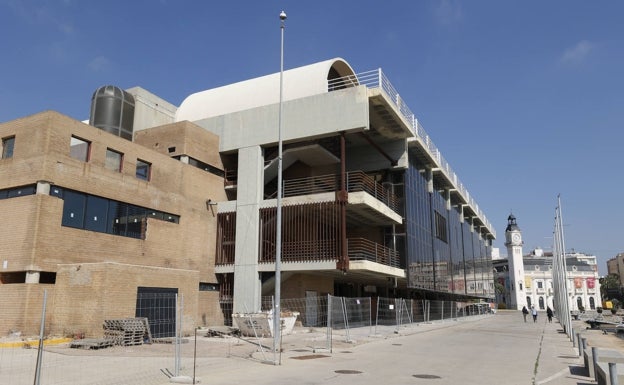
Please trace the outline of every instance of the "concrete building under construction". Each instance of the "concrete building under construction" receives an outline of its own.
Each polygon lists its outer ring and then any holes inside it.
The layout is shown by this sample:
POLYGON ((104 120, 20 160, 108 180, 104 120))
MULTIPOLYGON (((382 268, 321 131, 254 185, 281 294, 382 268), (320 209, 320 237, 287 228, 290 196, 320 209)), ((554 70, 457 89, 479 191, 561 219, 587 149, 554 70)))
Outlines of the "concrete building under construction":
POLYGON ((192 94, 177 107, 139 87, 124 90, 109 85, 95 91, 88 125, 55 112, 45 112, 1 124, 2 156, 0 162, 1 260, 0 279, 1 306, 13 315, 0 321, 2 330, 36 330, 43 288, 49 293, 49 324, 59 332, 68 332, 72 321, 98 328, 104 318, 146 316, 155 308, 167 305, 155 300, 139 308, 137 298, 144 293, 175 293, 185 298, 181 316, 188 329, 198 325, 230 323, 232 313, 260 311, 263 297, 272 295, 275 288, 277 178, 282 175, 281 298, 311 298, 329 294, 344 296, 394 296, 447 299, 494 299, 491 251, 496 234, 489 221, 381 69, 357 74, 346 61, 338 58, 284 71, 281 103, 278 73, 192 94), (282 107, 282 170, 278 169, 278 121, 282 107))

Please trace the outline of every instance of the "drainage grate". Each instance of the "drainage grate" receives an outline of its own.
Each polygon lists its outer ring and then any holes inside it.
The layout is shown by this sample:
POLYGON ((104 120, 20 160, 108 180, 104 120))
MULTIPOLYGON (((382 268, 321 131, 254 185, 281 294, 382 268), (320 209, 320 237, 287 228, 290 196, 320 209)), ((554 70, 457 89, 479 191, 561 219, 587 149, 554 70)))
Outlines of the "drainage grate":
POLYGON ((315 354, 317 355, 309 355, 301 356, 291 357, 292 359, 305 360, 330 357, 326 355, 321 355, 315 354))
POLYGON ((427 379, 441 379, 441 377, 436 375, 426 374, 414 374, 416 375, 411 375, 416 378, 427 379))
POLYGON ((341 351, 341 353, 352 353, 352 351, 341 351))
POLYGON ((404 344, 397 343, 395 343, 391 345, 395 346, 401 346, 404 344))
POLYGON ((363 372, 356 370, 336 370, 335 373, 342 374, 360 374, 363 372))

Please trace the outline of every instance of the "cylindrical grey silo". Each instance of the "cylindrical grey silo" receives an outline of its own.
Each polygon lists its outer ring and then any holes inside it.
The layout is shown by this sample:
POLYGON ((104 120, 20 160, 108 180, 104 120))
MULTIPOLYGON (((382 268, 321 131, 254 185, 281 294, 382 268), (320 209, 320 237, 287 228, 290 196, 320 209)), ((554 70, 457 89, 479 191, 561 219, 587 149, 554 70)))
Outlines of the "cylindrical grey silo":
POLYGON ((133 128, 135 101, 133 96, 119 87, 109 85, 98 88, 92 96, 89 124, 108 132, 126 139, 132 141, 133 137, 133 128))

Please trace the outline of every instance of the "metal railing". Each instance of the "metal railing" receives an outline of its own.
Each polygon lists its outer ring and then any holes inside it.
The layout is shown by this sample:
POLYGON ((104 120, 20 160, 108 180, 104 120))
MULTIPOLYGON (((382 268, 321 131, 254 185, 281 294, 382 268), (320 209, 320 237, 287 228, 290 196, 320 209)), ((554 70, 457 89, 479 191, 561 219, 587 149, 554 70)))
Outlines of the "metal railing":
POLYGON ((399 94, 382 71, 381 69, 377 69, 356 74, 334 79, 328 80, 328 91, 332 91, 352 86, 363 85, 371 89, 379 89, 385 93, 388 100, 389 98, 426 148, 430 154, 437 162, 439 167, 453 183, 458 190, 492 234, 495 236, 496 232, 476 202, 470 195, 468 191, 452 169, 450 165, 442 155, 422 126, 420 124, 414 114, 403 101, 399 94))
MULTIPOLYGON (((398 213, 399 209, 399 200, 395 195, 372 177, 361 171, 353 171, 347 173, 347 184, 346 188, 348 192, 365 192, 387 205, 389 208, 398 213)), ((326 175, 286 180, 283 183, 283 196, 286 197, 332 192, 338 191, 340 176, 336 175, 326 175)))
POLYGON ((348 238, 348 255, 350 260, 366 260, 377 263, 398 268, 400 268, 400 258, 398 252, 382 245, 363 238, 348 238))
MULTIPOLYGON (((334 239, 329 240, 286 242, 282 242, 282 261, 287 262, 307 262, 332 261, 338 259, 338 241, 334 239)), ((400 268, 400 259, 398 251, 393 250, 387 247, 363 238, 347 238, 347 253, 350 260, 366 260, 388 266, 400 268)), ((266 245, 261 262, 266 263, 275 261, 274 245, 266 245)))

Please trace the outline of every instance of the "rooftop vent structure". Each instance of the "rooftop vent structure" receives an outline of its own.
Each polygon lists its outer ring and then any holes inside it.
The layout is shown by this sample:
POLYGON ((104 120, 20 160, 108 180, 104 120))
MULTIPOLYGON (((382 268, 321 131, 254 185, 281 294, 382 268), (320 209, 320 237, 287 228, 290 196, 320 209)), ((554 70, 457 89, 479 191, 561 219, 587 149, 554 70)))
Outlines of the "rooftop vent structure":
POLYGON ((134 119, 135 101, 133 96, 119 87, 107 85, 99 88, 95 91, 92 97, 89 124, 120 137, 132 141, 133 137, 133 125, 134 119))

